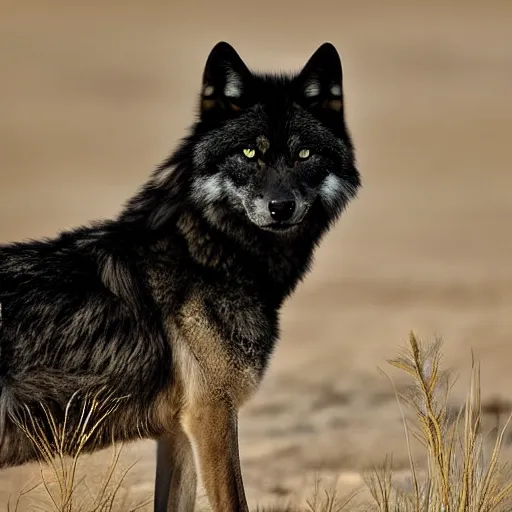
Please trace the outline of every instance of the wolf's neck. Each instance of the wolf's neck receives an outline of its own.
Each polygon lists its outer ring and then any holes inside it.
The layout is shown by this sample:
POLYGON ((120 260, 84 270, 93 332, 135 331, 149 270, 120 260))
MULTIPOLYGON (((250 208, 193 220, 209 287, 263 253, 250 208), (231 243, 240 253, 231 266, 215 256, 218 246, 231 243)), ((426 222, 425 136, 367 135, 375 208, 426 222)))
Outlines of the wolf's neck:
POLYGON ((176 226, 187 245, 189 256, 199 265, 225 279, 240 279, 246 282, 251 282, 257 287, 267 290, 279 303, 291 293, 308 268, 313 251, 313 244, 304 241, 266 236, 259 237, 255 234, 243 242, 232 233, 226 233, 214 228, 200 217, 189 212, 183 212, 177 217, 176 226))

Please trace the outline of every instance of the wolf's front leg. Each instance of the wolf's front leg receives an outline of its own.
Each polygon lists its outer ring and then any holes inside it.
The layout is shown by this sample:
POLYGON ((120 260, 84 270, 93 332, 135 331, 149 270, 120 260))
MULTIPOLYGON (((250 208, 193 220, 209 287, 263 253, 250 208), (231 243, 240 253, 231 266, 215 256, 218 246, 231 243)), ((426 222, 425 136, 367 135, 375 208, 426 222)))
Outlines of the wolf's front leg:
POLYGON ((154 506, 155 512, 194 512, 197 488, 197 482, 195 464, 191 446, 188 438, 179 425, 172 433, 163 436, 157 440, 157 459, 154 506))
POLYGON ((239 459, 237 413, 228 402, 220 400, 196 403, 188 409, 183 418, 184 429, 189 437, 196 457, 198 469, 201 473, 204 486, 213 512, 248 512, 239 459))

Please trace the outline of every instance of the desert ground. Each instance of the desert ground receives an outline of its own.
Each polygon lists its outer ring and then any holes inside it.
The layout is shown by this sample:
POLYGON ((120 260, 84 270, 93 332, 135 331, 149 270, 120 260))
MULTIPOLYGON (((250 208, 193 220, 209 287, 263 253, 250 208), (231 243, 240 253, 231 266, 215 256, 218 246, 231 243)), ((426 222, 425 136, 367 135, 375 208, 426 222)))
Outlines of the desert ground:
MULTIPOLYGON (((443 336, 445 364, 461 375, 451 399, 462 400, 473 350, 482 367, 483 401, 512 398, 512 194, 511 141, 512 127, 512 44, 510 36, 511 1, 434 0, 429 2, 320 0, 312 4, 288 1, 221 2, 77 1, 0 0, 0 242, 54 235, 62 229, 116 214, 122 205, 175 146, 193 120, 204 62, 212 46, 221 39, 232 43, 251 68, 296 71, 326 39, 334 43, 342 56, 347 123, 353 136, 363 180, 363 190, 318 250, 313 271, 287 303, 282 316, 282 337, 260 391, 241 413, 240 438, 243 472, 250 506, 285 500, 303 501, 318 474, 347 491, 361 484, 359 473, 393 453, 397 469, 407 467, 402 421, 391 386, 376 367, 392 372, 385 360, 395 356, 412 329, 425 340, 443 336)), ((123 461, 139 460, 123 484, 138 499, 152 496, 155 450, 152 441, 128 446, 123 461)), ((0 510, 5 510, 7 499, 39 474, 37 465, 0 471, 0 510)), ((103 452, 87 459, 87 470, 94 474, 107 463, 109 455, 103 452)))

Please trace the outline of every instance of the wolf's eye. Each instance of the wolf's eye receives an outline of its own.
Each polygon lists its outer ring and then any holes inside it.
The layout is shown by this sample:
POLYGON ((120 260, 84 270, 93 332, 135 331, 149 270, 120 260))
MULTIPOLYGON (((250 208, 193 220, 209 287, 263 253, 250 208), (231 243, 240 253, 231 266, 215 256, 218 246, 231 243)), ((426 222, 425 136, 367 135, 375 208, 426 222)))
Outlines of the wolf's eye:
POLYGON ((256 153, 255 149, 249 148, 245 148, 244 150, 243 148, 243 153, 246 158, 250 159, 254 158, 256 153))
POLYGON ((310 156, 310 150, 308 149, 303 149, 299 152, 298 157, 299 155, 299 159, 304 160, 308 159, 310 156))

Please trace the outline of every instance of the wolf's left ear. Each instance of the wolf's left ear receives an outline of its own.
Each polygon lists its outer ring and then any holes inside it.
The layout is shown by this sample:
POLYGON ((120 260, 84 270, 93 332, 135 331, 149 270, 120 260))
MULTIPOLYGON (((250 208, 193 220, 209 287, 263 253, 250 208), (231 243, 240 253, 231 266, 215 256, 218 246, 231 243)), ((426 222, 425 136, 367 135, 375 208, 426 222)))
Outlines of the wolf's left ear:
POLYGON ((243 106, 245 97, 252 78, 252 74, 238 54, 232 46, 225 42, 219 42, 214 47, 208 56, 203 75, 203 79, 200 110, 202 114, 215 110, 219 110, 227 112, 238 112, 243 106))
POLYGON ((297 78, 298 92, 301 102, 309 108, 326 111, 341 112, 343 109, 343 81, 341 60, 335 47, 330 43, 326 42, 320 46, 307 62, 297 78))

